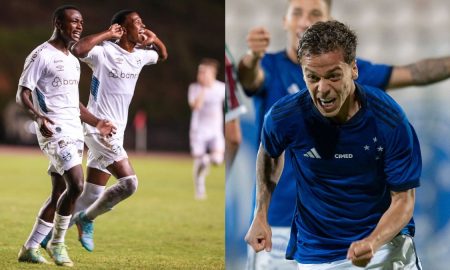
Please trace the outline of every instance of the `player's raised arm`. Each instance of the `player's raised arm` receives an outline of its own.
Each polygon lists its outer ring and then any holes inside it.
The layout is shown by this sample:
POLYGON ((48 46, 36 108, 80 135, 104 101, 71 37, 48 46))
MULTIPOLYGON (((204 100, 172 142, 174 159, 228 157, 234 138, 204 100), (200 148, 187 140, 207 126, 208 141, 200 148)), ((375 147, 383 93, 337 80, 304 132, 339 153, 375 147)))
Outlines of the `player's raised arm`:
POLYGON ((245 237, 246 242, 257 252, 264 250, 270 251, 272 247, 271 236, 271 230, 267 220, 267 214, 270 202, 271 196, 281 174, 284 164, 284 151, 278 158, 272 158, 266 151, 261 144, 257 156, 256 171, 257 179, 256 212, 250 228, 245 237))
POLYGON ((270 43, 270 34, 266 28, 258 27, 250 30, 247 36, 247 43, 249 50, 248 52, 241 60, 238 67, 238 73, 239 79, 242 85, 245 89, 247 94, 254 92, 260 88, 264 81, 264 72, 261 66, 261 60, 265 53, 270 43))
POLYGON ((156 50, 159 56, 159 61, 164 61, 167 59, 168 55, 166 47, 164 44, 157 36, 154 32, 148 29, 144 30, 142 45, 144 46, 148 46, 152 44, 156 47, 156 50))
POLYGON ((114 24, 109 27, 109 29, 99 33, 90 35, 85 37, 81 39, 72 46, 71 49, 72 54, 77 57, 82 58, 86 57, 90 50, 96 45, 106 40, 115 39, 120 39, 123 33, 122 27, 118 24, 114 24))

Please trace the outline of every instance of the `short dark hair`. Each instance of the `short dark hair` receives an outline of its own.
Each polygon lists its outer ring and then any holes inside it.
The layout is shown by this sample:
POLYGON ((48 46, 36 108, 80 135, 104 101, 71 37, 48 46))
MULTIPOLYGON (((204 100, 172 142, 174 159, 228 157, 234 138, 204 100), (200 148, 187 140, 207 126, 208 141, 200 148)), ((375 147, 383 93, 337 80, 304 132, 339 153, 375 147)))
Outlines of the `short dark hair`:
POLYGON ((217 72, 219 71, 219 67, 220 65, 218 60, 211 58, 204 58, 200 61, 200 65, 204 65, 213 67, 217 72))
POLYGON ((327 22, 318 22, 309 27, 305 32, 299 42, 297 53, 298 60, 300 64, 303 56, 318 55, 331 52, 338 50, 342 50, 344 61, 348 64, 354 61, 356 56, 357 36, 351 29, 341 22, 335 21, 329 21, 327 22))
POLYGON ((132 13, 138 13, 134 10, 128 9, 123 9, 125 10, 121 10, 114 14, 111 20, 111 25, 116 24, 122 25, 125 21, 127 16, 132 13))
POLYGON ((76 10, 80 12, 80 11, 76 6, 72 5, 64 5, 55 9, 54 13, 53 11, 52 21, 53 25, 57 20, 62 21, 64 18, 66 9, 67 10, 76 10))

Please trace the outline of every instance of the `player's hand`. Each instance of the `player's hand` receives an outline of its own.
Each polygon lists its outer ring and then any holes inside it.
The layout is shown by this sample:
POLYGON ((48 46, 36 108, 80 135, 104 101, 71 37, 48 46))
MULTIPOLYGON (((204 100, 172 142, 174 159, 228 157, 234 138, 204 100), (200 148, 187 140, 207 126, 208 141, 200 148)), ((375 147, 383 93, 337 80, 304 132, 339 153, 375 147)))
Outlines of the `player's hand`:
POLYGON ((110 32, 111 38, 112 39, 119 39, 121 38, 123 34, 123 30, 121 26, 119 24, 115 23, 116 24, 111 25, 108 30, 110 32))
POLYGON ((53 136, 53 132, 50 128, 50 125, 54 125, 54 122, 46 116, 41 115, 36 118, 36 122, 38 123, 39 130, 42 135, 47 138, 48 138, 53 136))
POLYGON ((259 58, 262 58, 267 50, 268 47, 270 43, 270 34, 266 28, 261 27, 257 27, 250 30, 247 36, 247 43, 248 47, 253 54, 254 55, 259 58))
POLYGON ((144 29, 139 32, 140 45, 147 46, 155 42, 155 41, 157 37, 155 33, 148 29, 144 29))
POLYGON ((115 134, 116 134, 117 127, 110 121, 105 119, 101 119, 97 124, 96 127, 99 132, 101 136, 107 137, 111 137, 115 134))
POLYGON ((351 260, 353 265, 360 267, 366 267, 370 262, 370 261, 373 257, 376 251, 373 245, 368 239, 364 239, 360 241, 353 242, 350 246, 347 253, 347 259, 351 260))
POLYGON ((272 236, 271 229, 266 220, 256 215, 252 223, 250 228, 245 237, 245 241, 257 252, 264 250, 268 252, 272 250, 272 241, 271 243, 272 236))

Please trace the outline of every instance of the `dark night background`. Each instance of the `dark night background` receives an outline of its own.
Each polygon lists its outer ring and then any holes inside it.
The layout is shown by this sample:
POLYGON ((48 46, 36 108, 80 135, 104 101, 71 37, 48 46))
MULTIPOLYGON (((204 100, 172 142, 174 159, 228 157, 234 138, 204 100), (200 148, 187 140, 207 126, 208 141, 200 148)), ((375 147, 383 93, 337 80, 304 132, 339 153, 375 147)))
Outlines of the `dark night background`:
MULTIPOLYGON (((84 23, 83 36, 102 31, 108 28, 112 15, 119 10, 127 8, 138 11, 147 27, 156 33, 165 44, 168 50, 169 57, 167 61, 143 68, 137 83, 135 94, 130 107, 127 131, 125 135, 125 148, 134 149, 133 117, 140 108, 147 113, 148 138, 147 143, 148 150, 189 152, 188 136, 190 111, 187 101, 187 89, 189 84, 195 80, 197 65, 201 58, 210 57, 219 60, 223 67, 224 43, 224 16, 225 2, 221 0, 190 0, 140 1, 136 0, 118 1, 66 1, 49 0, 34 1, 16 0, 12 1, 3 1, 0 10, 0 108, 0 144, 36 144, 35 136, 24 132, 24 122, 28 119, 14 104, 18 81, 27 55, 37 46, 50 38, 53 29, 51 19, 53 11, 60 5, 69 4, 77 6, 83 15, 84 23)), ((88 100, 91 71, 83 62, 80 83, 80 100, 86 104, 88 100)), ((223 68, 220 69, 218 79, 223 81, 223 68)))

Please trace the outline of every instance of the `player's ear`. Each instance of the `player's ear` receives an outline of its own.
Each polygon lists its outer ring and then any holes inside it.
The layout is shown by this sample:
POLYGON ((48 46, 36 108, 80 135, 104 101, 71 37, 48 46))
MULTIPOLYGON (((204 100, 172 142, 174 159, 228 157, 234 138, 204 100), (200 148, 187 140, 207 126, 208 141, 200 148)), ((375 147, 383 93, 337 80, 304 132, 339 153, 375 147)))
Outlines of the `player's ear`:
POLYGON ((62 29, 62 24, 60 20, 56 19, 54 23, 55 28, 59 29, 58 30, 62 29))
POLYGON ((358 78, 358 70, 356 62, 356 58, 352 63, 351 65, 352 67, 352 79, 355 80, 358 78))

